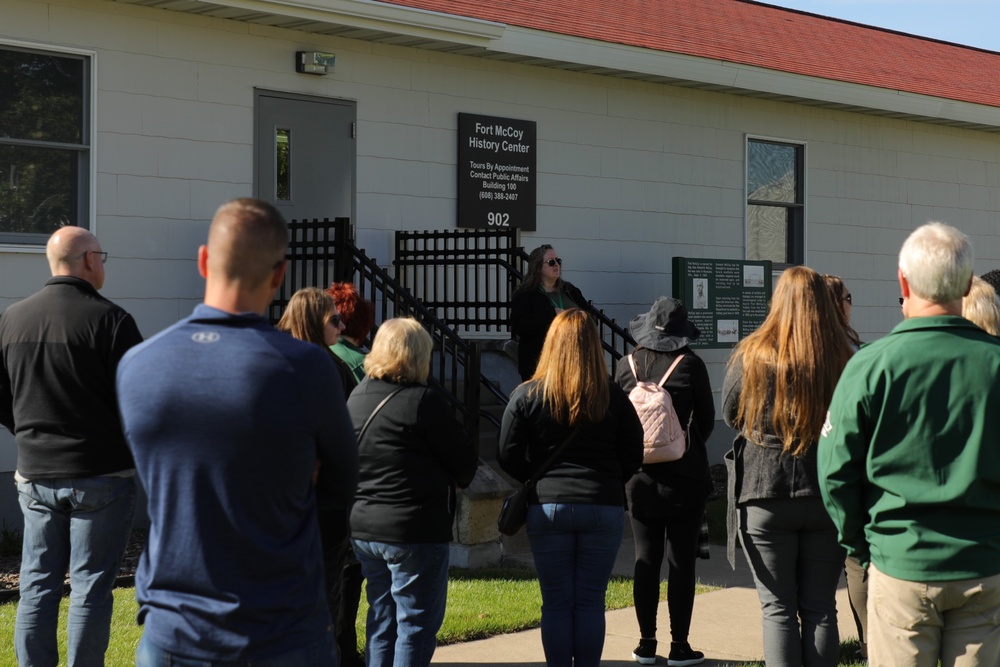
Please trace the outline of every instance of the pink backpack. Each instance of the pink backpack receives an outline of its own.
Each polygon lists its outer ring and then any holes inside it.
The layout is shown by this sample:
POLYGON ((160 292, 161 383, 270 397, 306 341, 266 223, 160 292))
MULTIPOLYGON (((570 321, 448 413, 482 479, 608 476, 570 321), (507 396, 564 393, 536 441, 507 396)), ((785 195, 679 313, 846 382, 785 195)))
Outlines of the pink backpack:
POLYGON ((639 380, 633 355, 628 355, 627 359, 632 373, 636 380, 636 386, 630 391, 629 396, 643 426, 644 432, 644 453, 643 464, 648 464, 675 461, 684 456, 688 446, 686 430, 682 426, 674 408, 671 395, 663 386, 685 355, 681 355, 676 358, 659 383, 639 380))

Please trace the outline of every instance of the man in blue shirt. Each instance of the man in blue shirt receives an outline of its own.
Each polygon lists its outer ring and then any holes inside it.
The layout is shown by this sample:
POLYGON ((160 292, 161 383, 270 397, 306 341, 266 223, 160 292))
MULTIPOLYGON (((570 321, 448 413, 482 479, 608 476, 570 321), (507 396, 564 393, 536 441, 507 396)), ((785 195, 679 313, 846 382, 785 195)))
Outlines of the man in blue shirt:
POLYGON ((255 199, 237 199, 222 206, 211 223, 207 244, 198 249, 198 270, 206 280, 205 300, 193 314, 132 350, 120 363, 118 378, 122 420, 148 500, 151 532, 136 575, 136 594, 145 631, 137 653, 137 665, 200 664, 204 661, 226 661, 226 665, 337 665, 336 640, 324 597, 322 557, 316 503, 348 509, 357 481, 357 449, 338 374, 326 350, 276 331, 263 316, 284 276, 287 226, 273 206, 255 199))

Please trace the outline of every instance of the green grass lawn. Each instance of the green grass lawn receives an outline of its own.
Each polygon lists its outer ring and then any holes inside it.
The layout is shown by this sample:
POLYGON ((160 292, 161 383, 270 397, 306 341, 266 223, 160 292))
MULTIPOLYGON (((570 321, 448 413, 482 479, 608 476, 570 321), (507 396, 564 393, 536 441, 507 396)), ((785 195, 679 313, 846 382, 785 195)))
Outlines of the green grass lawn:
MULTIPOLYGON (((540 622, 541 595, 533 569, 522 566, 505 566, 475 571, 451 570, 446 615, 438 636, 439 644, 444 645, 537 627, 540 622)), ((115 609, 112 623, 111 638, 106 665, 134 665, 134 655, 143 631, 135 622, 137 608, 133 588, 115 590, 115 609)), ((17 603, 0 604, 0 665, 14 665, 13 638, 17 603)), ((632 606, 632 579, 616 577, 610 581, 607 597, 607 609, 617 609, 632 606)), ((68 599, 64 598, 61 605, 59 638, 61 655, 65 656, 66 635, 65 628, 68 599)), ((357 625, 359 642, 363 643, 367 605, 363 594, 357 625)), ((661 585, 661 600, 666 598, 666 582, 661 585)), ((712 589, 703 586, 698 592, 712 589)))
MULTIPOLYGON (((541 598, 537 580, 532 569, 522 566, 506 566, 476 571, 452 570, 450 576, 447 612, 437 639, 441 645, 466 641, 537 627, 540 622, 541 598)), ((132 587, 115 590, 115 609, 112 622, 111 640, 106 660, 107 666, 134 665, 134 655, 143 631, 135 622, 137 608, 132 587)), ((0 604, 0 665, 14 665, 13 636, 17 603, 0 604)), ((609 585, 606 605, 609 610, 632 606, 632 579, 614 576, 609 585)), ((842 645, 842 665, 848 667, 862 667, 864 663, 852 661, 857 642, 847 642, 842 645)), ((65 659, 66 632, 65 627, 68 598, 62 601, 59 635, 60 652, 65 659)), ((357 626, 359 641, 364 642, 364 617, 368 607, 363 596, 357 626)), ((731 667, 764 667, 763 663, 755 662, 731 663, 731 667)), ((666 599, 666 582, 661 584, 661 599, 666 599)), ((709 587, 699 586, 698 593, 714 590, 709 587)))

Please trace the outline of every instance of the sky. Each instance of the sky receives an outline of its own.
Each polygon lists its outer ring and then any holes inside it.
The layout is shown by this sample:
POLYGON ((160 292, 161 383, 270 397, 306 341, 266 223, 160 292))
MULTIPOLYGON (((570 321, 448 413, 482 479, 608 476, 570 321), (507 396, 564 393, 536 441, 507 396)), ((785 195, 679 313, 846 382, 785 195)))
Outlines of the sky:
POLYGON ((1000 0, 760 0, 765 3, 894 30, 912 34, 1000 52, 1000 0))

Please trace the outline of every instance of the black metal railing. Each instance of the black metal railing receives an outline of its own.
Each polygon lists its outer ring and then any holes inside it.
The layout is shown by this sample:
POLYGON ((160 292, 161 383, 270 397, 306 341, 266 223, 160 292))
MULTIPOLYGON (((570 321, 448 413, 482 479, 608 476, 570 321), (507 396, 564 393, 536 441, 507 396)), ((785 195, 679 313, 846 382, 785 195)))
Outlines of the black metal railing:
MULTIPOLYGON (((478 452, 481 386, 497 392, 482 376, 480 368, 481 351, 478 342, 464 340, 432 311, 426 307, 354 243, 349 218, 338 218, 334 220, 291 221, 286 280, 271 307, 270 318, 276 322, 291 296, 296 290, 306 286, 326 287, 334 280, 355 282, 362 296, 376 305, 376 327, 369 336, 374 337, 378 324, 394 317, 408 316, 417 319, 428 330, 434 343, 434 356, 429 381, 443 389, 448 399, 462 416, 465 427, 473 438, 478 452)), ((499 421, 488 413, 483 415, 499 427, 499 421)))
POLYGON ((517 229, 506 230, 397 231, 395 235, 395 274, 400 283, 453 328, 461 332, 507 332, 511 296, 519 281, 517 262, 517 229))
MULTIPOLYGON (((509 310, 512 294, 527 270, 528 253, 518 245, 517 229, 493 230, 398 231, 395 235, 395 258, 393 262, 399 282, 452 327, 461 332, 480 331, 508 334, 509 310)), ((589 301, 581 306, 592 313, 597 323, 603 346, 608 355, 609 367, 613 373, 618 360, 636 345, 628 331, 589 301)))
POLYGON ((346 218, 331 219, 295 220, 289 222, 289 244, 286 254, 288 263, 284 281, 269 309, 268 315, 272 323, 277 323, 292 295, 301 288, 311 286, 326 288, 333 282, 348 279, 350 263, 344 241, 350 238, 350 219, 346 218))

